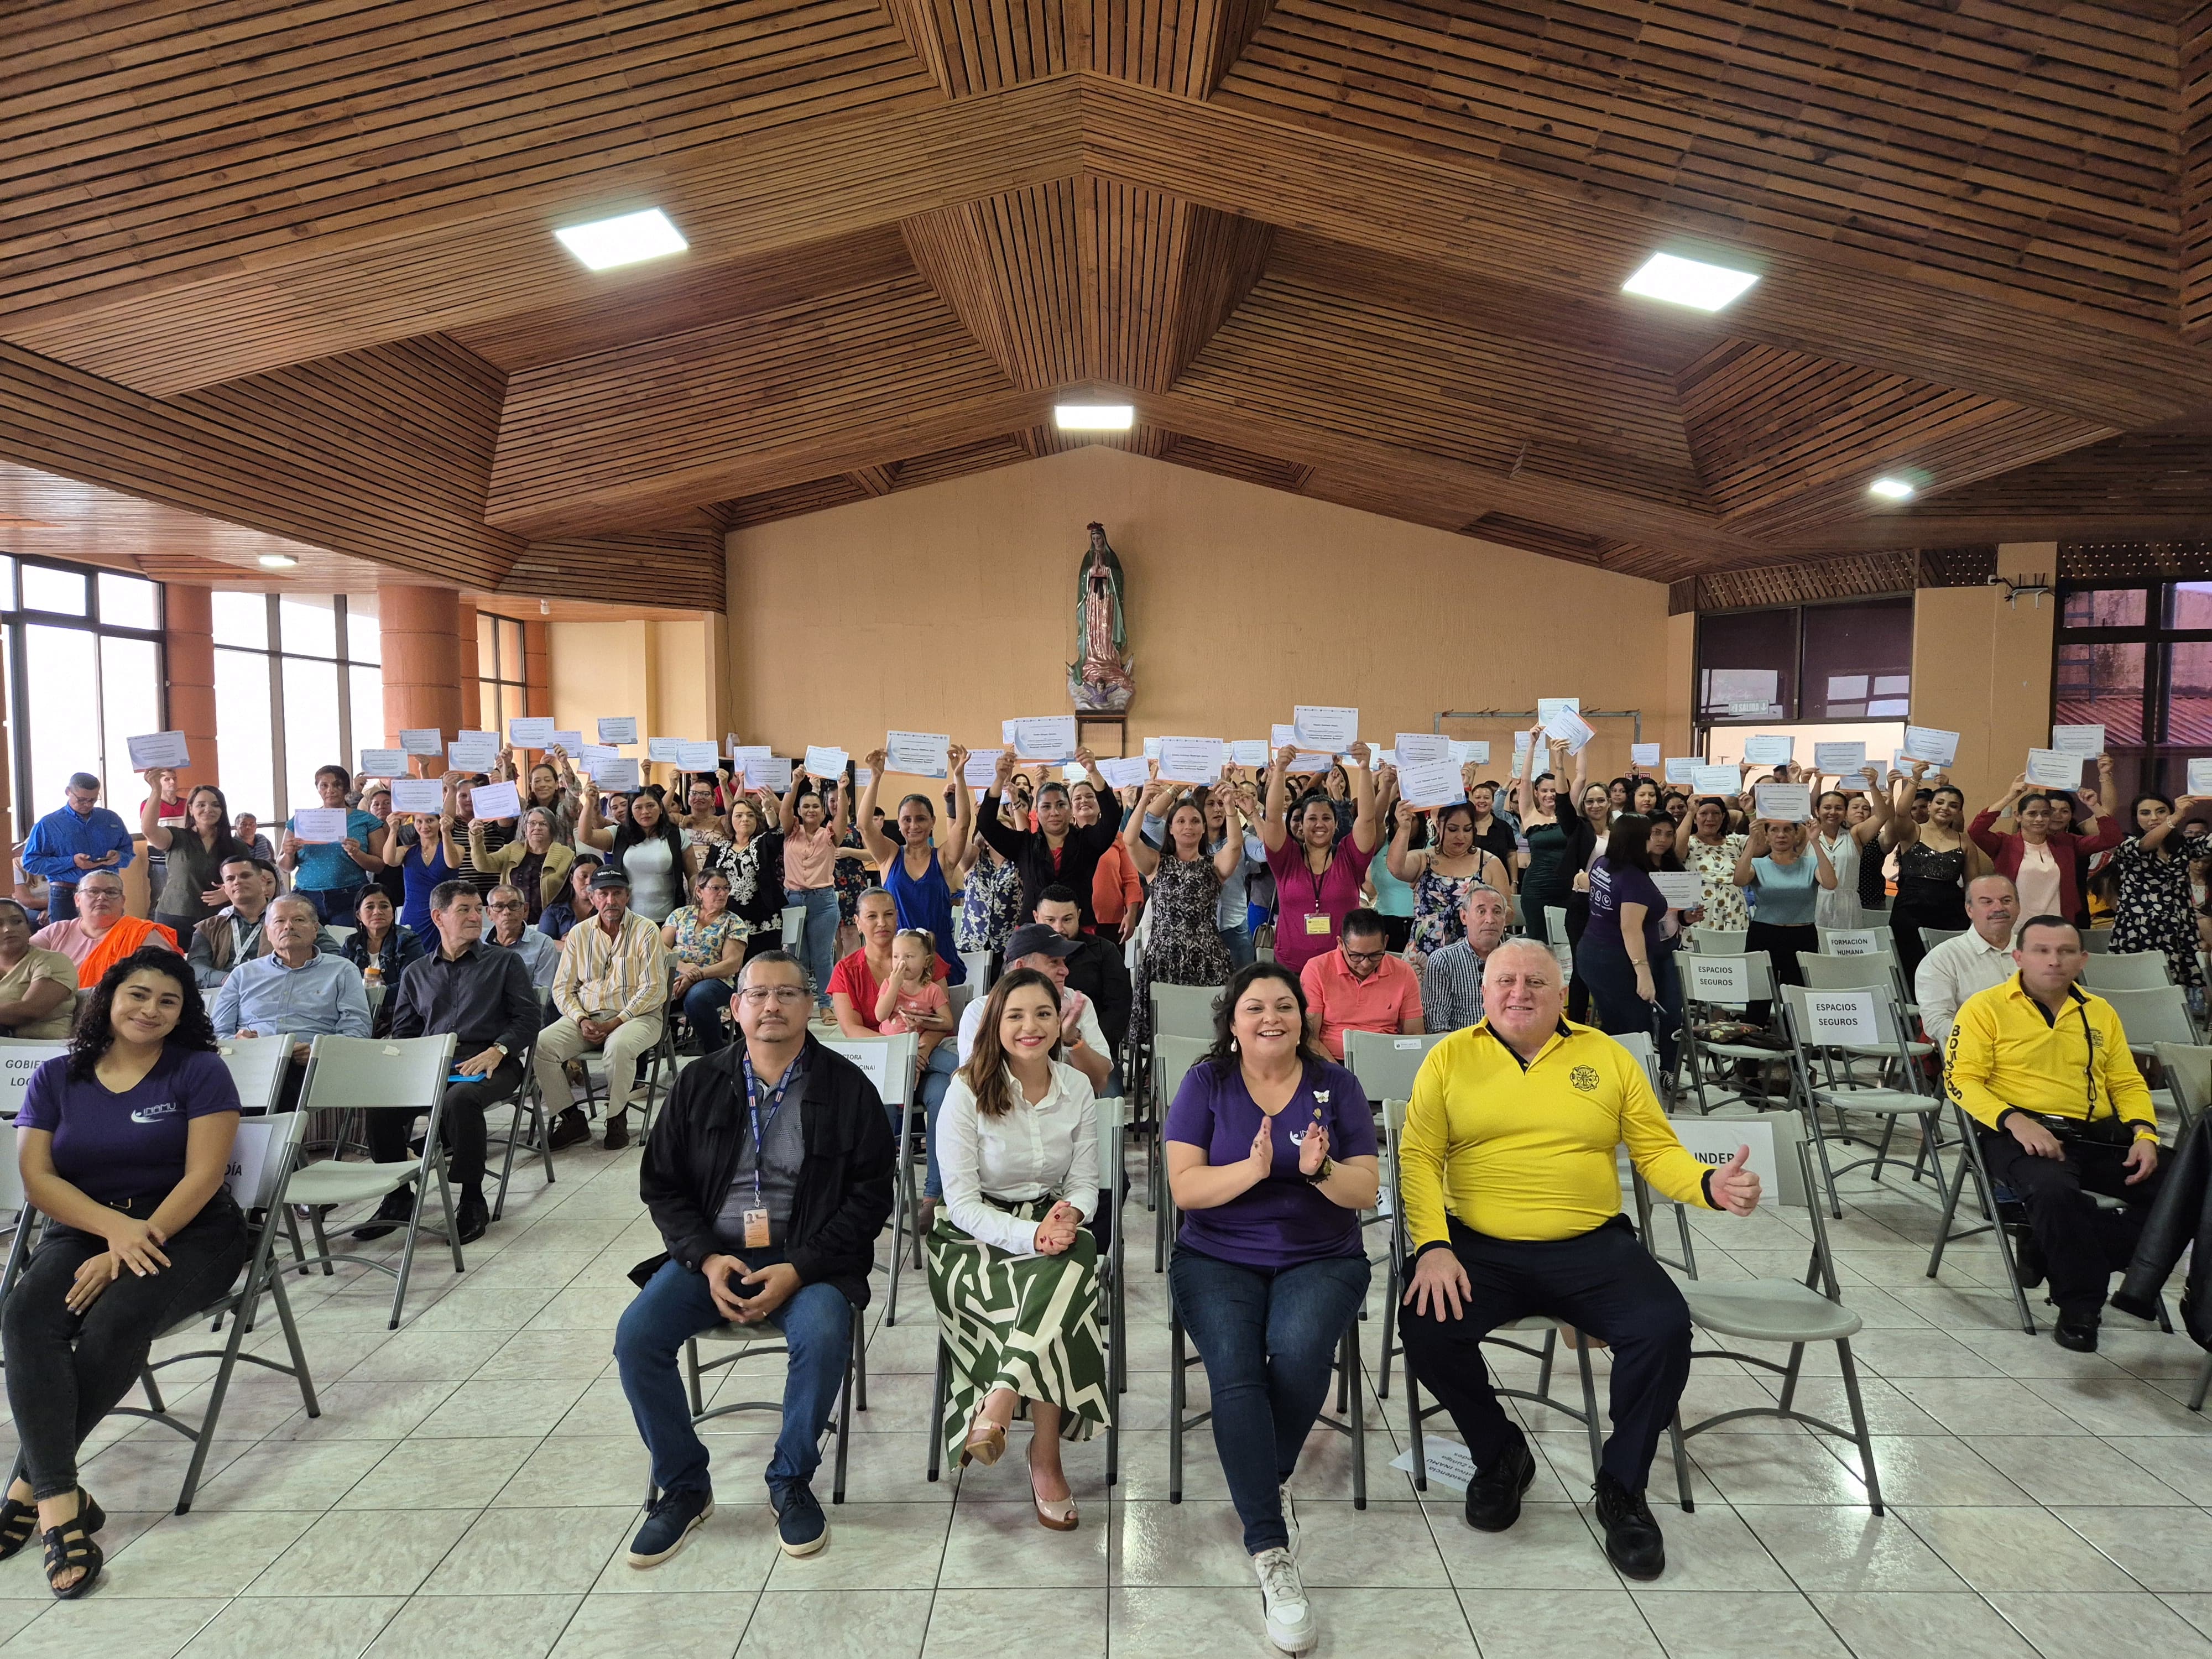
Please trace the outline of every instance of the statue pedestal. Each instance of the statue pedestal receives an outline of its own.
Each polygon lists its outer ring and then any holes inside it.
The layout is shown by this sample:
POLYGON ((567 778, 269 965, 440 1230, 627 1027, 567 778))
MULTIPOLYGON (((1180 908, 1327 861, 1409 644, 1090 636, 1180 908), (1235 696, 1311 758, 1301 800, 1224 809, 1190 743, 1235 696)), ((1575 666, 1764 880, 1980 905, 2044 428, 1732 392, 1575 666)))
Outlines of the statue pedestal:
POLYGON ((1117 732, 1113 756, 1123 758, 1127 754, 1127 716, 1126 713, 1089 713, 1079 711, 1076 715, 1079 744, 1091 748, 1095 755, 1099 752, 1099 746, 1089 741, 1085 735, 1087 728, 1097 726, 1111 726, 1117 732))

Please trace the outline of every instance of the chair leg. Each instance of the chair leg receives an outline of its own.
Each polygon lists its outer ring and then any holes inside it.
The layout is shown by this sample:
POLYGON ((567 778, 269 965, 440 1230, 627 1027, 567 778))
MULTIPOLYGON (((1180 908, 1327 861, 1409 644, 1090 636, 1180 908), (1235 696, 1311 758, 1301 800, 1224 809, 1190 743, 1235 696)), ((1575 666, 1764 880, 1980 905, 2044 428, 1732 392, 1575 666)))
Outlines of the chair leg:
POLYGON ((322 1269, 325 1276, 334 1276, 334 1264, 331 1260, 332 1251, 325 1227, 321 1206, 313 1206, 309 1212, 311 1228, 317 1243, 318 1253, 322 1259, 322 1269))
POLYGON ((281 1328, 286 1339, 294 1373, 300 1385, 305 1413, 311 1419, 320 1417, 319 1404, 281 1273, 271 1273, 267 1279, 272 1300, 276 1309, 281 1328))
POLYGON ((416 1179, 416 1200, 411 1209, 404 1243, 401 1265, 397 1278, 392 1307, 388 1328, 396 1329, 400 1322, 405 1292, 410 1279, 424 1206, 427 1200, 427 1190, 418 1169, 416 1179))
POLYGON ((1388 1401, 1394 1355, 1393 1335, 1395 1322, 1389 1315, 1398 1306, 1400 1264, 1395 1251, 1390 1259, 1386 1277, 1385 1318, 1380 1322, 1380 1358, 1376 1397, 1382 1401, 1388 1401))
POLYGON ((1366 1506, 1366 1465, 1364 1401, 1358 1397, 1358 1376, 1360 1352, 1356 1323, 1348 1325, 1340 1349, 1340 1364, 1350 1386, 1351 1405, 1347 1412, 1352 1453, 1352 1480, 1354 1510, 1364 1510, 1366 1506))
POLYGON ((1417 1380, 1409 1364, 1405 1370, 1405 1395, 1408 1415, 1408 1444, 1412 1455, 1413 1483, 1417 1492, 1425 1492, 1428 1488, 1421 1407, 1417 1380))
POLYGON ((1601 1438, 1598 1426, 1599 1416, 1588 1334, 1578 1331, 1577 1354, 1586 1428, 1591 1454, 1594 1482, 1602 1463, 1601 1438))
POLYGON ((1178 1320, 1171 1326, 1170 1401, 1169 1451, 1170 1473, 1169 1501, 1178 1505, 1182 1500, 1182 1484, 1184 1411, 1187 1394, 1183 1331, 1178 1320))
POLYGON ((2192 1394, 2188 1404, 2188 1410, 2202 1413, 2209 1389, 2212 1390, 2212 1353, 2209 1353, 2199 1370, 2192 1394))
POLYGON ((865 1339, 860 1318, 855 1310, 852 1342, 842 1385, 836 1437, 835 1469, 833 1481, 833 1504, 842 1504, 845 1501, 854 1380, 854 1357, 865 1339))
POLYGON ((1839 1367, 1850 1412, 1855 1437, 1863 1461, 1863 1469, 1872 1512, 1877 1516, 1885 1513, 1869 1431, 1863 1408, 1856 1372, 1848 1339, 1838 1340, 1839 1367))
POLYGON ((696 1339, 686 1342, 684 1347, 684 1370, 690 1411, 695 1419, 701 1416, 705 1410, 696 1339))
POLYGON ((1686 1512, 1694 1512, 1694 1504, 1684 1439, 1681 1432, 1679 1409, 1670 1420, 1669 1430, 1673 1456, 1677 1477, 1680 1506, 1686 1512))
POLYGON ((1558 1328, 1554 1325, 1547 1330, 1542 1347, 1540 1365, 1540 1373, 1536 1390, 1540 1395, 1549 1396, 1551 1390, 1559 1334, 1558 1328))
POLYGON ((854 1342, 854 1394, 855 1410, 865 1413, 868 1409, 867 1396, 867 1368, 865 1326, 860 1312, 856 1310, 854 1342))
POLYGON ((949 1354, 941 1334, 937 1345, 927 1460, 927 1479, 933 1483, 939 1480, 943 1446, 942 1425, 949 1384, 949 1354))
POLYGON ((294 1261, 299 1265, 297 1270, 304 1276, 307 1274, 307 1257, 298 1229, 296 1214, 291 1206, 281 1206, 283 1224, 293 1253, 294 1261))

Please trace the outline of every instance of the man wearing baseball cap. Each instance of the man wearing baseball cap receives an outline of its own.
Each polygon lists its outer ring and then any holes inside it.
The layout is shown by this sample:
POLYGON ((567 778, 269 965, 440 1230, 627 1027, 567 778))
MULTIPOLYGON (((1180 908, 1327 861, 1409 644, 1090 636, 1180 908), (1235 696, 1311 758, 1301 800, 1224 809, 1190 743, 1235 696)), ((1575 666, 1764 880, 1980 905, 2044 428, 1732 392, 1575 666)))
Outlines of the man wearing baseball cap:
MULTIPOLYGON (((1005 970, 1027 967, 1044 974, 1059 988, 1065 1060, 1084 1073, 1096 1090, 1103 1085, 1112 1069, 1112 1059, 1092 1000, 1067 987, 1067 959, 1080 945, 1045 924, 1031 922, 1012 931, 1004 946, 1005 970)), ((957 1036, 957 1053, 964 1066, 972 1051, 985 1006, 982 1000, 971 1000, 963 1013, 957 1036)))
MULTIPOLYGON (((639 1060, 660 1040, 669 975, 659 927, 629 910, 631 881, 619 868, 605 867, 592 878, 589 890, 595 917, 572 928, 565 941, 551 991, 558 1018, 539 1033, 532 1064, 547 1102, 570 1099, 564 1063, 591 1048, 604 1049, 608 1097, 605 1147, 616 1152, 629 1144, 626 1117, 635 1087, 639 1060)), ((556 1150, 589 1137, 583 1110, 571 1104, 560 1113, 549 1139, 556 1150)))

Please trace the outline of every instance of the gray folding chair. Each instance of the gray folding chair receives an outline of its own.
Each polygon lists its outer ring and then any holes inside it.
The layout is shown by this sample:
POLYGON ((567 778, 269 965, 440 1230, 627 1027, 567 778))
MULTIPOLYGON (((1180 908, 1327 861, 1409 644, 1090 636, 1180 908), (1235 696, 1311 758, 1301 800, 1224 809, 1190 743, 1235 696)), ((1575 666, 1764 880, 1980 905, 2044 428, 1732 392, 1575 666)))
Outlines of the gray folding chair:
POLYGON ((501 1151, 501 1165, 498 1179, 498 1194, 489 1213, 491 1221, 501 1219, 519 1149, 534 1151, 541 1159, 546 1185, 553 1184, 556 1176, 550 1144, 547 1112, 534 1072, 534 1053, 538 1034, 534 1030, 517 1055, 521 1069, 520 1081, 505 1103, 513 1111, 505 1135, 488 1141, 488 1152, 495 1146, 501 1151))
POLYGON ((1737 1040, 1709 1040, 1698 1032, 1699 1012, 1711 1021, 1726 1013, 1740 1017, 1752 1002, 1773 1002, 1774 986, 1769 955, 1765 951, 1729 953, 1706 949, 1679 954, 1676 960, 1682 983, 1685 1005, 1681 1054, 1701 1113, 1711 1110, 1707 1088, 1725 1089, 1727 1098, 1735 1098, 1742 1092, 1717 1072, 1709 1079, 1706 1073, 1710 1062, 1748 1062, 1763 1067, 1787 1064, 1788 1055, 1784 1048, 1737 1040))
MULTIPOLYGON (((1536 1314, 1498 1328, 1482 1339, 1484 1342, 1539 1359, 1540 1371, 1535 1391, 1497 1387, 1497 1395, 1538 1404, 1583 1425, 1589 1436, 1594 1474, 1601 1461, 1601 1440, 1589 1342, 1577 1332, 1574 1341, 1584 1404, 1579 1410, 1551 1395, 1550 1389, 1560 1329, 1558 1321, 1536 1314), (1540 1333, 1541 1346, 1529 1346, 1540 1333)), ((1378 1399, 1387 1399, 1392 1362, 1405 1352, 1398 1334, 1399 1307, 1408 1279, 1411 1247, 1404 1218, 1401 1170, 1395 1155, 1389 1163, 1392 1219, 1378 1399)), ((1404 1374, 1413 1483, 1418 1490, 1428 1489, 1423 1422, 1443 1409, 1441 1402, 1421 1405, 1418 1382, 1408 1364, 1404 1374)), ((1402 1136, 1409 1102, 1393 1097, 1382 1103, 1388 1144, 1395 1150, 1402 1136)))
POLYGON ((2161 951, 2091 955, 2085 961, 2080 982, 2084 988, 2104 996, 2113 991, 2157 990, 2172 984, 2166 957, 2161 951))
POLYGON ((2186 1133, 2212 1103, 2212 1046, 2160 1042, 2154 1045, 2154 1052, 2178 1115, 2182 1133, 2186 1133))
POLYGON ((2120 1019, 2130 1051, 2141 1057, 2151 1054, 2159 1042, 2195 1045, 2203 1040, 2188 1008, 2185 994, 2180 988, 2167 984, 2156 988, 2097 990, 2095 994, 2109 1002, 2120 1019))
MULTIPOLYGON (((1863 1321, 1844 1305, 1808 1153, 1803 1121, 1792 1110, 1737 1119, 1670 1119, 1686 1146, 1705 1163, 1723 1162, 1740 1145, 1753 1143, 1756 1164, 1762 1139, 1771 1145, 1772 1180, 1761 1199, 1763 1206, 1805 1211, 1814 1236, 1804 1279, 1705 1281, 1692 1277, 1680 1286, 1693 1324, 1709 1335, 1790 1346, 1787 1363, 1723 1346, 1692 1352, 1692 1359, 1723 1359, 1777 1373, 1784 1379, 1777 1405, 1727 1410, 1686 1426, 1677 1417, 1672 1435, 1681 1504, 1686 1510, 1693 1507, 1683 1443, 1696 1434, 1739 1419, 1775 1416, 1853 1443, 1859 1451, 1870 1508, 1879 1516, 1884 1510, 1871 1440, 1850 1343, 1863 1321), (1853 1425, 1849 1431, 1794 1407, 1805 1346, 1833 1341, 1853 1425)), ((1771 1437, 1778 1447, 1792 1442, 1771 1437)))
POLYGON ((69 1050, 69 1040, 0 1038, 0 1115, 12 1120, 16 1114, 31 1080, 40 1067, 51 1059, 65 1057, 69 1050))
POLYGON ((118 1405, 114 1413, 160 1422, 194 1443, 174 1512, 186 1514, 191 1505, 235 1368, 241 1360, 296 1379, 308 1418, 319 1417, 320 1410, 283 1282, 285 1273, 272 1261, 276 1217, 302 1141, 307 1121, 304 1113, 292 1111, 240 1121, 227 1185, 248 1220, 249 1255, 242 1278, 214 1300, 172 1322, 161 1335, 175 1335, 211 1318, 219 1330, 227 1320, 229 1328, 223 1346, 165 1356, 143 1366, 139 1379, 148 1403, 144 1407, 118 1405), (173 1415, 162 1397, 155 1373, 167 1367, 206 1358, 220 1361, 200 1420, 193 1425, 173 1415), (264 1291, 274 1303, 289 1357, 289 1364, 241 1350, 264 1291))
MULTIPOLYGON (((1945 1195, 1945 1202, 1925 1276, 1936 1279, 1948 1246, 1988 1232, 1993 1235, 2022 1331, 2031 1336, 2036 1334, 2037 1326, 2021 1279, 2012 1237, 2000 1211, 2000 1194, 1982 1157, 1975 1121, 1954 1101, 1949 1108, 1962 1142, 1945 1195), (1972 1181, 1983 1221, 1960 1230, 1954 1223, 1967 1181, 1972 1181)), ((2008 1194, 2002 1201, 2018 1205, 2008 1194)))
POLYGON ((918 1036, 911 1032, 865 1038, 820 1037, 823 1046, 854 1062, 872 1081, 884 1106, 898 1113, 897 1146, 889 1291, 884 1324, 896 1325, 900 1278, 910 1237, 915 1270, 922 1267, 918 1214, 920 1194, 915 1171, 924 1123, 917 1091, 918 1036))
POLYGON ((1887 930, 1869 928, 1845 929, 1821 926, 1815 928, 1821 953, 1836 956, 1893 955, 1893 937, 1887 930))
POLYGON ((392 1275, 396 1282, 389 1328, 398 1327, 430 1184, 434 1176, 444 1216, 444 1233, 457 1274, 465 1271, 441 1133, 443 1095, 451 1071, 455 1036, 450 1033, 413 1038, 351 1038, 322 1034, 314 1038, 299 1110, 392 1110, 428 1115, 422 1155, 416 1160, 351 1163, 324 1158, 296 1170, 285 1193, 285 1202, 313 1209, 319 1254, 300 1266, 343 1260, 392 1275), (380 1200, 412 1183, 415 1194, 398 1267, 356 1254, 337 1258, 325 1232, 320 1212, 328 1207, 380 1200))
MULTIPOLYGON (((727 1414, 760 1410, 781 1414, 782 1400, 741 1401, 706 1407, 702 1379, 706 1373, 754 1358, 789 1355, 788 1346, 778 1328, 764 1321, 750 1327, 726 1322, 703 1331, 686 1341, 684 1354, 685 1382, 694 1426, 727 1414), (702 1363, 698 1353, 702 1341, 728 1347, 729 1352, 702 1363)), ((832 1504, 844 1503, 852 1412, 866 1408, 866 1328, 862 1310, 852 1310, 850 1345, 840 1393, 840 1405, 831 1427, 836 1437, 832 1504)), ((645 1502, 649 1508, 659 1494, 649 1476, 645 1502)))
POLYGON ((1692 952, 1737 957, 1745 953, 1748 938, 1748 930, 1723 930, 1704 927, 1692 927, 1685 934, 1692 952))
MULTIPOLYGON (((1871 1164, 1874 1181, 1880 1181, 1899 1117, 1915 1117, 1921 1136, 1921 1157, 1933 1166, 1939 1192, 1945 1185, 1938 1141, 1942 1099, 1923 1091, 1919 1054, 1929 1048, 1911 1041, 1892 985, 1872 985, 1832 990, 1784 985, 1779 1006, 1790 1046, 1798 1096, 1808 1113, 1833 1215, 1842 1216, 1837 1176, 1871 1164), (1855 1139, 1844 1115, 1850 1111, 1871 1114, 1883 1122, 1880 1139, 1871 1153, 1838 1168, 1831 1161, 1822 1109, 1834 1113, 1838 1135, 1847 1142, 1855 1139), (1872 1079, 1862 1079, 1856 1067, 1870 1061, 1877 1067, 1872 1079)), ((1916 1158, 1915 1178, 1923 1165, 1916 1158)))
POLYGON ((1214 1010, 1224 993, 1222 987, 1201 986, 1193 987, 1156 982, 1149 987, 1152 1018, 1152 1030, 1155 1036, 1203 1037, 1210 1040, 1214 1031, 1214 1010))
POLYGON ((1153 1042, 1152 1095, 1156 1105, 1148 1154, 1147 1176, 1147 1204, 1156 1215, 1155 1273, 1164 1271, 1166 1247, 1172 1230, 1169 1213, 1171 1205, 1165 1201, 1164 1120, 1188 1068, 1204 1057, 1211 1046, 1211 1036, 1156 1036, 1153 1042))
POLYGON ((1923 926, 1917 930, 1924 951, 1930 950, 1945 940, 1960 936, 1966 930, 1937 929, 1923 926))
POLYGON ((1345 1034, 1346 1064, 1359 1080, 1370 1102, 1378 1103, 1388 1098, 1409 1099, 1415 1079, 1430 1050, 1449 1033, 1416 1035, 1349 1031, 1345 1034))
POLYGON ((2109 952, 2112 934, 2110 929, 2093 927, 2082 933, 2082 941, 2085 951, 2093 954, 2104 954, 2109 952))
POLYGON ((968 983, 974 988, 974 996, 977 1000, 987 996, 992 981, 991 965, 994 953, 989 951, 963 951, 959 954, 968 971, 968 983))
POLYGON ((234 1037, 219 1040, 218 1051, 230 1073, 240 1097, 241 1111, 246 1116, 264 1115, 276 1110, 295 1038, 282 1033, 252 1038, 234 1037))
POLYGON ((788 952, 797 952, 803 939, 806 912, 805 906, 787 906, 782 909, 781 916, 781 948, 788 952))

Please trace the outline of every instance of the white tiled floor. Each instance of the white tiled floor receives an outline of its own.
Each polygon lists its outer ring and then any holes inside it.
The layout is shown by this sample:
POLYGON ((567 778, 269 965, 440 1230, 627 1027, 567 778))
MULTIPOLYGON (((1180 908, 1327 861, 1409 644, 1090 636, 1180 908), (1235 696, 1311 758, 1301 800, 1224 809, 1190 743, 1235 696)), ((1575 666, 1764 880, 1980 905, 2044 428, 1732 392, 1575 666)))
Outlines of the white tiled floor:
MULTIPOLYGON (((770 1441, 760 1416, 715 1424, 720 1509, 685 1554, 652 1574, 623 1565, 646 1470, 608 1352, 631 1266, 658 1248, 635 1195, 636 1155, 591 1149, 565 1152, 550 1188, 527 1179, 461 1278, 426 1251, 401 1331, 385 1330, 390 1281, 362 1272, 291 1281, 325 1412, 309 1421, 286 1378, 242 1375, 193 1513, 171 1514, 187 1449, 161 1427, 112 1419, 89 1448, 84 1480, 109 1511, 107 1577, 85 1602, 52 1602, 31 1552, 0 1567, 0 1644, 9 1656, 433 1656, 434 1659, 900 1656, 1049 1649, 1056 1657, 1271 1652, 1207 1435, 1190 1442, 1185 1502, 1167 1503, 1165 1301, 1140 1200, 1130 1208, 1132 1391, 1123 1399, 1122 1485, 1105 1490, 1103 1439, 1070 1452, 1084 1523, 1067 1535, 1034 1524, 1020 1457, 932 1486, 922 1478, 933 1334, 918 1280, 905 1279, 896 1328, 871 1309, 871 1392, 828 1550, 804 1562, 779 1555, 758 1479, 770 1441)), ((1697 1511, 1659 1508, 1671 1565, 1656 1585, 1632 1588, 1606 1565, 1588 1517, 1588 1450, 1577 1426, 1534 1407, 1522 1413, 1548 1462, 1514 1531, 1477 1535, 1443 1490, 1424 1500, 1389 1464, 1405 1435, 1402 1394, 1368 1407, 1370 1508, 1351 1507, 1346 1442, 1319 1431, 1297 1481, 1304 1570, 1325 1630, 1321 1654, 1789 1656, 2212 1655, 2212 1426, 2183 1407, 2200 1356, 2187 1341, 2111 1316, 2100 1353, 2077 1357, 2017 1331, 1985 1243, 1956 1249, 1938 1282, 1923 1276, 1933 1202, 1893 1174, 1881 1188, 1846 1177, 1847 1218, 1832 1225, 1852 1304, 1869 1327, 1857 1344, 1889 1514, 1868 1512, 1851 1449, 1775 1421, 1746 1421, 1693 1440, 1697 1511)), ((1802 1273, 1804 1217, 1702 1218, 1698 1261, 1711 1277, 1802 1273)), ((1769 1397, 1768 1382, 1733 1363, 1698 1361, 1685 1407, 1690 1416, 1769 1397)), ((1808 1359, 1808 1408, 1843 1414, 1832 1351, 1808 1359)), ((1371 1374, 1382 1312, 1379 1273, 1364 1344, 1371 1374)), ((723 1385, 758 1395, 760 1371, 723 1385)))

